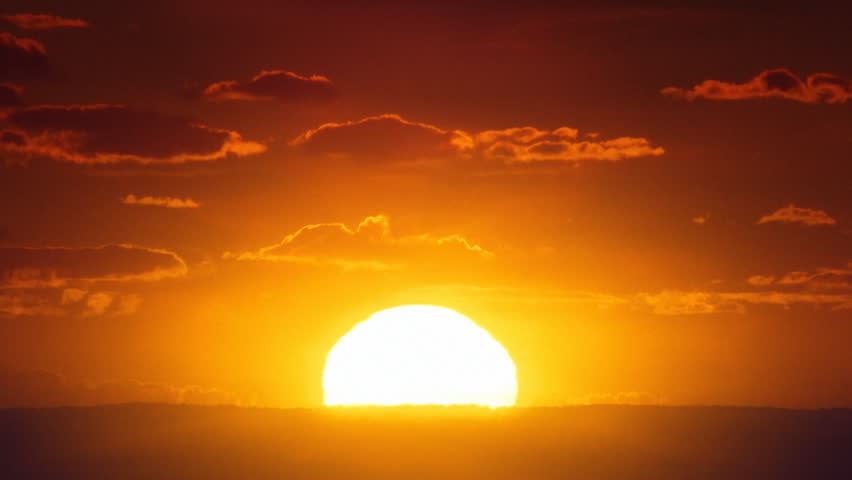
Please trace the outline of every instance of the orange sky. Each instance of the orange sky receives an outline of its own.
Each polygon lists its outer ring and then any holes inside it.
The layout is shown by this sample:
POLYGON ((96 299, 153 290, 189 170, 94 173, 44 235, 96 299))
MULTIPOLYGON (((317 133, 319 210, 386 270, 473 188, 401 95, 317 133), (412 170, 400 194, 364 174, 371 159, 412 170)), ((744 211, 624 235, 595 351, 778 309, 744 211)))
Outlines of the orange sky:
POLYGON ((373 2, 369 4, 259 1, 229 2, 86 2, 10 1, 0 16, 0 120, 0 339, 0 406, 150 401, 316 407, 322 403, 321 376, 325 355, 339 337, 375 311, 412 302, 446 306, 469 316, 505 346, 518 367, 520 405, 595 403, 739 404, 807 407, 852 406, 852 166, 852 69, 848 61, 848 11, 700 8, 649 2, 642 8, 626 2, 520 5, 508 2, 373 2))

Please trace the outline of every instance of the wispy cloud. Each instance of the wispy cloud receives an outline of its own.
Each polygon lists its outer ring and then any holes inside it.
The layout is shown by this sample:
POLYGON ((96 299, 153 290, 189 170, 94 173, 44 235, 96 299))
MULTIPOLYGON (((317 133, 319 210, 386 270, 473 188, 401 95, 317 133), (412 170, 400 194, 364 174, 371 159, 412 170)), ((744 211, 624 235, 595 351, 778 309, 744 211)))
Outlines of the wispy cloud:
POLYGON ((248 401, 235 393, 216 388, 204 387, 197 385, 177 385, 128 379, 121 379, 88 381, 81 379, 73 379, 57 373, 43 370, 3 368, 0 372, 0 385, 3 385, 3 395, 0 395, 0 408, 30 407, 78 406, 127 403, 134 402, 152 403, 214 405, 252 405, 254 401, 248 401))
POLYGON ((717 100, 741 100, 763 98, 781 98, 806 103, 822 103, 837 104, 844 103, 852 99, 852 81, 829 73, 818 73, 809 75, 804 81, 789 70, 780 67, 780 69, 766 70, 747 82, 741 83, 732 83, 715 80, 706 80, 691 88, 667 87, 661 90, 661 94, 688 100, 702 99, 717 100))
POLYGON ((768 285, 799 287, 812 291, 849 290, 852 294, 852 262, 843 267, 821 267, 811 271, 793 271, 778 275, 756 275, 749 278, 748 283, 761 286, 768 285))
POLYGON ((589 161, 615 162, 633 158, 663 155, 665 150, 642 137, 619 137, 603 140, 597 133, 581 134, 576 128, 562 127, 552 130, 544 130, 533 127, 520 127, 471 133, 460 130, 449 130, 432 125, 408 120, 396 114, 384 114, 341 123, 327 123, 303 133, 291 141, 291 145, 300 147, 309 152, 322 154, 331 159, 366 158, 378 162, 406 164, 418 164, 438 159, 455 161, 474 160, 480 165, 516 165, 542 163, 574 165, 589 161))
POLYGON ((129 194, 123 198, 122 197, 121 203, 128 205, 153 206, 176 209, 193 208, 197 208, 201 206, 199 203, 190 198, 183 199, 179 198, 164 196, 165 197, 143 196, 137 196, 133 194, 129 194))
POLYGON ((791 204, 789 206, 781 208, 771 213, 760 218, 756 224, 762 224, 774 222, 791 223, 799 223, 808 226, 815 226, 836 225, 838 222, 824 211, 815 209, 797 207, 791 204))
POLYGON ((28 38, 21 38, 9 33, 0 33, 0 72, 19 71, 36 71, 43 70, 47 65, 47 51, 44 45, 39 41, 28 38))
POLYGON ((0 15, 1 18, 13 24, 19 28, 29 30, 41 30, 72 27, 77 28, 90 27, 89 22, 79 19, 71 19, 53 15, 22 13, 23 14, 5 15, 0 15))
POLYGON ((811 292, 765 291, 718 292, 702 291, 665 290, 656 294, 639 294, 635 298, 639 301, 639 305, 645 304, 652 309, 653 313, 665 315, 684 315, 726 313, 746 313, 746 305, 773 305, 788 308, 797 304, 817 306, 827 306, 835 310, 839 310, 852 307, 852 293, 825 293, 811 292))
POLYGON ((222 258, 245 261, 258 261, 281 262, 334 266, 349 270, 388 270, 397 269, 416 258, 424 255, 426 250, 437 250, 447 253, 453 252, 473 255, 482 258, 491 258, 493 253, 457 234, 445 235, 420 234, 416 235, 398 235, 393 232, 388 216, 380 214, 367 217, 353 229, 342 223, 322 223, 305 225, 276 243, 253 251, 224 253, 222 258))
POLYGON ((127 289, 137 282, 152 282, 183 277, 189 272, 186 262, 175 253, 167 250, 123 244, 92 247, 0 247, 0 316, 53 316, 76 315, 85 316, 108 315, 114 316, 134 314, 142 303, 142 297, 127 289))
POLYGON ((0 247, 0 287, 21 288, 40 288, 65 286, 74 281, 101 282, 157 281, 168 278, 178 278, 186 275, 188 271, 187 264, 182 258, 172 251, 129 244, 113 244, 93 247, 0 247))
POLYGON ((23 88, 19 86, 9 83, 0 83, 0 107, 15 107, 23 105, 23 88))
POLYGON ((214 83, 205 88, 201 94, 202 98, 212 101, 264 101, 273 100, 285 103, 291 103, 321 101, 329 100, 335 96, 335 90, 333 84, 327 77, 319 75, 304 76, 293 72, 282 70, 264 70, 247 82, 225 81, 214 83))

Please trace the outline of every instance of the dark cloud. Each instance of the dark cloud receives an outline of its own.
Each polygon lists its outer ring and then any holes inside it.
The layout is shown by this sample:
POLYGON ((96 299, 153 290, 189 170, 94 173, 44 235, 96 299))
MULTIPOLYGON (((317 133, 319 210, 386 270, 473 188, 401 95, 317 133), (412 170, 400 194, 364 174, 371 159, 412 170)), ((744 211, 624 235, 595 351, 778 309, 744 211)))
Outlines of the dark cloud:
POLYGON ((150 282, 185 276, 188 270, 185 261, 174 252, 125 244, 94 247, 73 248, 63 247, 0 247, 0 314, 5 316, 126 315, 135 313, 143 299, 136 293, 115 290, 128 282, 150 282))
POLYGON ((21 288, 9 287, 0 287, 0 316, 13 317, 22 317, 71 316, 86 317, 106 315, 112 316, 129 315, 137 311, 142 302, 142 297, 138 294, 96 289, 90 290, 72 287, 68 288, 51 288, 55 285, 45 285, 39 288, 31 288, 32 283, 21 288))
POLYGON ((13 24, 19 28, 29 30, 42 30, 69 27, 90 27, 89 23, 80 19, 71 19, 53 15, 43 14, 35 14, 23 13, 25 14, 4 15, 0 15, 0 17, 8 22, 13 24))
POLYGON ((61 301, 62 299, 60 290, 44 289, 28 289, 6 288, 0 287, 0 317, 58 316, 66 313, 61 301))
POLYGON ((325 101, 332 99, 335 95, 335 90, 331 81, 326 77, 317 75, 305 76, 282 70, 264 70, 247 82, 227 81, 218 82, 207 86, 201 94, 204 99, 215 101, 251 101, 274 100, 286 103, 291 103, 325 101))
POLYGON ((526 164, 543 162, 575 164, 586 161, 619 161, 631 158, 662 155, 665 150, 661 147, 652 145, 647 139, 635 137, 620 137, 612 139, 598 139, 597 133, 581 136, 577 129, 566 127, 549 130, 543 130, 532 127, 511 128, 470 133, 459 130, 447 130, 428 124, 409 121, 395 114, 386 114, 348 122, 325 124, 304 133, 290 143, 310 153, 318 153, 330 158, 352 158, 362 161, 417 164, 442 159, 473 159, 496 165, 526 164))
POLYGON ((3 130, 5 131, 0 131, 0 148, 1 150, 5 144, 11 148, 14 147, 24 147, 27 142, 27 138, 23 133, 7 130, 3 130))
POLYGON ((428 124, 409 121, 396 114, 385 114, 363 118, 359 120, 338 123, 330 122, 305 132, 289 143, 309 153, 320 154, 328 158, 341 159, 353 159, 359 162, 371 161, 377 163, 410 163, 456 157, 460 150, 471 141, 464 132, 456 131, 448 131, 428 124))
POLYGON ((8 33, 0 33, 0 73, 5 73, 13 71, 39 71, 45 69, 47 65, 47 52, 43 44, 35 40, 27 38, 20 38, 8 33))
POLYGON ((77 248, 61 247, 0 247, 0 287, 13 288, 30 288, 63 287, 74 281, 102 282, 135 281, 152 281, 183 276, 187 273, 187 266, 183 259, 173 252, 166 250, 149 248, 126 244, 77 248))
POLYGON ((699 98, 715 100, 739 100, 759 98, 782 98, 807 103, 824 103, 835 104, 844 103, 852 99, 852 81, 827 73, 815 73, 803 80, 789 70, 783 69, 766 70, 747 82, 743 83, 731 83, 715 80, 706 80, 690 89, 675 87, 668 87, 661 90, 661 94, 692 100, 699 98))
POLYGON ((23 105, 23 100, 22 96, 23 92, 23 88, 10 83, 0 83, 0 107, 15 107, 23 105))
POLYGON ((2 133, 6 141, 0 144, 0 148, 8 152, 28 156, 44 156, 58 160, 82 164, 102 164, 123 162, 150 163, 179 163, 215 160, 231 155, 241 156, 259 153, 265 150, 265 146, 254 142, 244 141, 237 132, 209 127, 178 116, 129 108, 122 105, 108 105, 97 104, 60 106, 48 105, 36 106, 14 111, 8 117, 8 121, 16 128, 2 133))

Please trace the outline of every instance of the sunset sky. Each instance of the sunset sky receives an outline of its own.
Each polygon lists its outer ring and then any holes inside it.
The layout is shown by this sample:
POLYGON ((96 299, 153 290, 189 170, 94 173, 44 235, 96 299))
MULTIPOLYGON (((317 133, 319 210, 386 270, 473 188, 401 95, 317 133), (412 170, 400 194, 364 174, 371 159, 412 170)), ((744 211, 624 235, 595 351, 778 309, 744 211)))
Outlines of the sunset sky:
POLYGON ((600 403, 705 404, 813 407, 852 406, 852 81, 850 7, 802 9, 689 6, 682 2, 473 2, 288 2, 271 0, 143 2, 6 0, 0 14, 0 407, 87 404, 144 401, 307 407, 323 405, 321 378, 327 353, 341 336, 374 312, 409 303, 448 307, 470 317, 504 346, 517 366, 518 406, 600 403))

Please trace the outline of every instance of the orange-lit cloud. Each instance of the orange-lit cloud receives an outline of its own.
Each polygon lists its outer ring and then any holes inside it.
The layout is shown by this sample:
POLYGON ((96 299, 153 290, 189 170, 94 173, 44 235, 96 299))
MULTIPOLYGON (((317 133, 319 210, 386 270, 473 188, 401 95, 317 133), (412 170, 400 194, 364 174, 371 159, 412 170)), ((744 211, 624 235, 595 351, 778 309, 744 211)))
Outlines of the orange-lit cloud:
POLYGON ((808 304, 817 306, 826 305, 831 307, 835 310, 847 308, 852 304, 852 293, 827 294, 821 293, 768 291, 770 292, 731 292, 721 294, 723 299, 743 302, 753 304, 763 304, 783 306, 787 308, 794 304, 808 304))
POLYGON ((511 128, 470 133, 460 130, 448 130, 432 125, 407 120, 396 114, 385 114, 354 121, 325 124, 305 132, 289 143, 310 152, 323 154, 328 158, 344 159, 353 158, 371 160, 378 163, 415 164, 438 159, 477 159, 486 163, 506 165, 551 162, 575 164, 587 161, 618 161, 638 157, 663 155, 664 148, 652 145, 647 139, 635 137, 621 137, 600 141, 596 135, 581 136, 577 129, 566 127, 549 130, 542 130, 532 127, 511 128))
POLYGON ((321 154, 330 159, 356 159, 361 162, 401 164, 412 164, 456 157, 460 149, 468 148, 473 142, 466 133, 459 131, 448 131, 428 124, 409 121, 395 114, 384 114, 364 118, 359 120, 337 123, 327 123, 303 133, 291 141, 291 145, 301 148, 310 153, 321 154))
POLYGON ((789 70, 782 69, 766 70, 746 83, 731 83, 715 80, 707 80, 689 89, 674 87, 668 87, 661 90, 661 94, 691 100, 702 98, 714 100, 739 100, 761 98, 782 98, 805 103, 825 103, 836 104, 848 102, 852 96, 852 81, 827 73, 818 73, 808 76, 804 81, 789 70))
POLYGON ((846 308, 852 305, 852 293, 828 293, 769 291, 745 292, 717 292, 697 291, 665 290, 657 294, 640 294, 635 297, 639 303, 650 307, 653 313, 665 315, 684 315, 722 313, 745 313, 747 304, 753 304, 776 305, 788 308, 795 304, 806 304, 816 306, 829 306, 836 310, 846 308))
POLYGON ((105 282, 154 281, 185 276, 188 270, 187 266, 183 259, 173 252, 167 250, 142 247, 128 244, 104 245, 103 246, 74 248, 66 247, 0 247, 0 287, 13 288, 53 288, 65 286, 72 282, 105 282))
POLYGON ((7 72, 15 70, 30 71, 36 71, 44 68, 47 63, 47 52, 43 44, 35 40, 27 38, 20 38, 8 33, 0 33, 0 72, 7 72))
POLYGON ((770 214, 761 217, 756 224, 763 224, 772 222, 795 223, 800 223, 807 226, 836 225, 836 220, 828 215, 825 211, 807 208, 796 207, 792 203, 789 206, 781 208, 770 214))
POLYGON ((214 101, 263 101, 274 100, 286 103, 321 101, 329 100, 335 96, 335 90, 333 84, 328 78, 318 75, 305 76, 282 70, 264 70, 247 82, 225 81, 214 83, 205 88, 201 95, 204 99, 214 101))
POLYGON ((808 304, 814 306, 827 306, 834 310, 852 308, 852 262, 842 267, 828 267, 818 268, 811 272, 794 271, 778 275, 753 275, 747 279, 747 283, 756 289, 752 291, 698 291, 668 290, 653 295, 641 294, 635 296, 639 303, 651 307, 655 313, 676 315, 691 314, 728 313, 745 313, 747 304, 760 305, 775 305, 788 308, 795 304, 808 304))
POLYGON ((653 146, 647 139, 635 137, 622 137, 606 140, 598 140, 595 135, 581 138, 578 129, 563 127, 553 130, 542 130, 532 127, 522 127, 484 131, 474 135, 474 149, 485 158, 507 164, 539 162, 552 162, 577 163, 585 161, 608 161, 613 162, 638 157, 663 155, 664 151, 663 147, 653 146))
POLYGON ((745 309, 741 303, 727 298, 724 295, 712 292, 696 291, 664 290, 655 294, 640 294, 636 297, 639 302, 647 305, 654 313, 662 315, 685 315, 719 313, 744 313, 745 309))
POLYGON ((128 205, 154 206, 177 209, 190 208, 196 208, 201 207, 199 203, 190 198, 183 199, 172 197, 162 197, 144 196, 138 197, 133 194, 129 194, 123 198, 122 197, 121 203, 128 205))
POLYGON ((138 294, 96 290, 87 290, 76 288, 55 289, 47 288, 34 289, 30 288, 10 288, 0 287, 0 316, 22 317, 35 316, 65 316, 78 315, 83 317, 100 316, 104 315, 113 316, 130 315, 137 312, 143 298, 138 294))
POLYGON ((771 285, 775 281, 775 277, 771 276, 755 275, 748 278, 747 281, 750 284, 756 286, 762 286, 771 285))
POLYGON ((124 244, 85 248, 49 247, 0 247, 0 315, 13 316, 110 315, 114 316, 134 314, 142 303, 142 297, 134 293, 113 291, 115 286, 129 282, 150 282, 185 276, 188 270, 183 259, 171 251, 124 244))
POLYGON ((570 291, 550 290, 539 288, 528 288, 502 285, 498 286, 489 286, 462 284, 443 284, 441 285, 429 285, 408 289, 405 293, 404 298, 430 298, 453 299, 485 299, 510 304, 514 304, 588 306, 603 310, 628 304, 633 300, 626 297, 599 292, 585 291, 570 291))
POLYGON ((25 156, 40 156, 80 164, 108 164, 122 162, 133 162, 143 164, 173 164, 215 160, 231 156, 243 156, 261 153, 267 149, 263 144, 243 140, 237 132, 214 128, 172 115, 131 109, 122 105, 97 105, 45 105, 26 108, 12 112, 7 119, 16 129, 0 131, 0 151, 25 156))
POLYGON ((41 30, 68 27, 90 27, 89 23, 80 19, 71 19, 53 15, 41 14, 34 14, 24 13, 26 14, 0 15, 1 18, 15 25, 19 28, 29 30, 41 30))
POLYGON ((88 295, 88 291, 83 289, 75 288, 67 288, 62 290, 61 299, 61 304, 64 305, 74 304, 80 301, 88 295))
POLYGON ((234 393, 196 385, 174 385, 134 380, 113 380, 89 382, 70 379, 57 373, 41 370, 3 368, 0 372, 0 408, 29 407, 78 406, 102 404, 116 404, 137 402, 150 403, 216 405, 248 405, 252 404, 234 393))
POLYGON ((491 258, 493 253, 459 235, 435 236, 428 234, 400 236, 393 233, 388 217, 384 215, 368 216, 353 229, 341 223, 307 224, 277 243, 258 250, 238 253, 226 252, 222 257, 226 259, 298 263, 316 265, 334 266, 349 270, 354 269, 385 270, 400 268, 414 257, 425 256, 424 250, 439 250, 473 255, 482 258, 491 258))
POLYGON ((728 291, 664 289, 656 293, 631 293, 619 294, 591 291, 547 290, 505 286, 494 287, 462 284, 430 285, 407 290, 401 298, 407 302, 411 299, 430 298, 465 300, 477 299, 492 302, 506 302, 513 305, 525 304, 546 305, 571 305, 593 307, 603 310, 614 308, 623 308, 643 310, 659 315, 745 314, 749 305, 773 305, 788 308, 794 305, 827 306, 834 310, 852 308, 852 263, 848 269, 820 269, 808 276, 810 282, 825 281, 824 285, 803 283, 799 289, 775 288, 767 290, 767 287, 788 287, 788 282, 775 281, 774 277, 753 276, 748 283, 760 289, 753 291, 728 291))
POLYGON ((66 312, 54 296, 40 291, 8 289, 0 288, 0 316, 55 316, 62 315, 66 312))
POLYGON ((786 273, 778 277, 774 276, 765 276, 757 275, 749 278, 748 282, 753 285, 768 285, 772 284, 780 286, 799 286, 811 291, 852 289, 852 261, 844 267, 822 267, 810 272, 796 271, 786 273))
POLYGON ((23 104, 23 88, 10 83, 0 83, 0 107, 16 107, 23 104))
POLYGON ((123 315, 129 315, 135 313, 142 302, 142 297, 137 294, 123 294, 107 291, 84 292, 84 296, 80 298, 81 292, 74 289, 67 289, 63 292, 62 305, 73 305, 79 302, 83 305, 82 316, 95 316, 109 314, 116 316, 123 315), (73 296, 68 294, 69 290, 73 291, 73 296))

